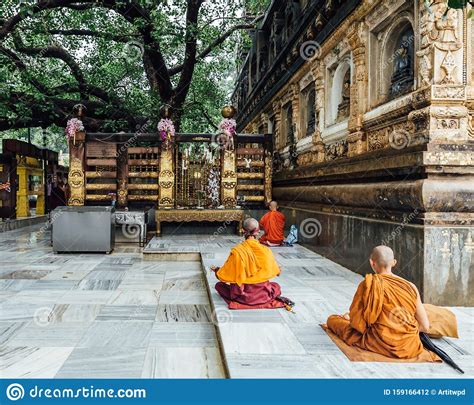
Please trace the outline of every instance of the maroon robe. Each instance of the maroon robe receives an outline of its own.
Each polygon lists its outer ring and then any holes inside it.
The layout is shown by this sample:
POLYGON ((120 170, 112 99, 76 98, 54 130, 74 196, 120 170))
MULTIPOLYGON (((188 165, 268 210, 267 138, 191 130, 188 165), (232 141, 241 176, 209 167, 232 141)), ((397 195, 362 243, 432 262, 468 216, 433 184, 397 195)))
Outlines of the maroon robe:
POLYGON ((227 284, 222 282, 218 282, 215 287, 217 291, 224 299, 228 304, 232 301, 251 306, 268 304, 273 302, 275 298, 281 295, 281 289, 278 283, 267 281, 266 282, 255 284, 243 284, 240 286, 236 284, 227 284))

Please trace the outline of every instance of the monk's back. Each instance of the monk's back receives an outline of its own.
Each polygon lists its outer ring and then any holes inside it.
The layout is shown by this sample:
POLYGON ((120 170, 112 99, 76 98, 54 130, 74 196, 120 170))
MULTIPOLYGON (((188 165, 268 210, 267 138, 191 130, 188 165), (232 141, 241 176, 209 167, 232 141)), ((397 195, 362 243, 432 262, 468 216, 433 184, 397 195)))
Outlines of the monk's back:
POLYGON ((362 287, 358 289, 356 296, 360 301, 362 305, 351 305, 351 326, 363 333, 360 342, 362 348, 394 357, 405 358, 415 357, 423 351, 423 347, 419 337, 419 327, 415 315, 416 311, 417 293, 413 286, 407 281, 397 276, 385 274, 381 275, 370 275, 361 283, 362 287))

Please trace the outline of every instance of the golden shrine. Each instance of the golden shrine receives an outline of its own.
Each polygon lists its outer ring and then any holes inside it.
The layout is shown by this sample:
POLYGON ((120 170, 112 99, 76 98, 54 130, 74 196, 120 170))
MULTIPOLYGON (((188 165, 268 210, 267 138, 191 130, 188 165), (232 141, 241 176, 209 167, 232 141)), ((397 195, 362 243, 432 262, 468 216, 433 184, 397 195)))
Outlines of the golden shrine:
POLYGON ((78 132, 70 141, 70 165, 69 178, 70 192, 69 205, 102 205, 115 203, 118 208, 156 208, 157 233, 161 233, 161 222, 191 222, 195 221, 222 222, 230 221, 241 223, 244 218, 243 208, 261 208, 272 199, 272 135, 254 134, 235 134, 224 143, 218 134, 175 134, 172 144, 162 140, 158 133, 92 133, 78 132))

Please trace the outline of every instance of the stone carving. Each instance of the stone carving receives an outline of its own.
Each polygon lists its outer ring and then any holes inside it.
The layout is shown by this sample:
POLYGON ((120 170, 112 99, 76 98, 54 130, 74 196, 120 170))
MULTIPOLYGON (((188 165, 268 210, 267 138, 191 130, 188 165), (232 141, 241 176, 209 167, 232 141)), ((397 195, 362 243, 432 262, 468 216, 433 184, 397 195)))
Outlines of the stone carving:
POLYGON ((347 140, 340 140, 342 141, 335 142, 325 146, 325 152, 326 160, 332 160, 344 157, 347 157, 348 149, 348 145, 347 140))

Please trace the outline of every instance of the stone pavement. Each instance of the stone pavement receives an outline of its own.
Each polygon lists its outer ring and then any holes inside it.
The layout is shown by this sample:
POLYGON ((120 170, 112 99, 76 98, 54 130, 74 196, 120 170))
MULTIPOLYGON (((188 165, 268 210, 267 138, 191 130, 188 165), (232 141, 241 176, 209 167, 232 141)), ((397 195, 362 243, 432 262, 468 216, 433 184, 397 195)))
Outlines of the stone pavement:
MULTIPOLYGON (((0 378, 102 377, 106 378, 175 377, 193 378, 316 377, 354 378, 375 377, 389 378, 444 377, 459 377, 456 372, 444 364, 350 363, 319 327, 329 314, 346 311, 361 277, 301 246, 273 249, 283 271, 278 280, 285 295, 297 302, 296 315, 283 310, 229 311, 214 289, 215 277, 208 268, 211 264, 222 265, 231 247, 241 239, 233 236, 184 236, 153 238, 144 253, 134 244, 119 244, 112 254, 53 254, 49 242, 49 232, 39 225, 0 233, 0 378)), ((474 375, 473 308, 454 308, 459 322, 461 339, 444 339, 439 343, 466 372, 466 378, 474 375)))

